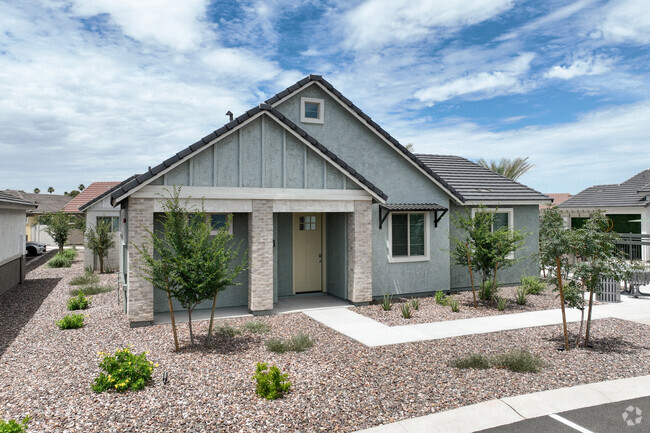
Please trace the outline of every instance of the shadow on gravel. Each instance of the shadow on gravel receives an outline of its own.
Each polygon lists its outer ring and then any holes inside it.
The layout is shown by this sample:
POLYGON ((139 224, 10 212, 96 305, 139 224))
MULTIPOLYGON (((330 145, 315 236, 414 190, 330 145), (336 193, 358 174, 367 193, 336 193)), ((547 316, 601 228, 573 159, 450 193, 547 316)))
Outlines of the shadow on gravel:
MULTIPOLYGON (((650 349, 650 345, 639 345, 624 339, 624 337, 608 337, 600 338, 596 335, 591 337, 589 347, 582 347, 582 341, 578 349, 585 350, 591 352, 607 354, 607 353, 616 354, 626 354, 633 353, 640 350, 646 350, 650 349)), ((562 347, 564 344, 564 340, 562 336, 561 336, 546 339, 547 341, 555 343, 558 347, 562 347)), ((569 341, 571 350, 575 350, 575 340, 577 336, 569 334, 569 341)))
POLYGON ((62 278, 45 278, 43 279, 34 279, 26 280, 22 285, 18 285, 11 289, 0 297, 0 356, 2 356, 7 348, 14 340, 23 328, 32 318, 48 295, 49 295, 62 278))
POLYGON ((250 350, 252 346, 256 346, 261 344, 261 338, 252 336, 242 336, 226 337, 217 334, 211 338, 211 345, 208 347, 205 346, 205 336, 195 337, 195 345, 191 346, 189 342, 182 341, 179 349, 179 353, 184 353, 195 352, 207 354, 209 353, 225 355, 232 354, 236 354, 250 350))

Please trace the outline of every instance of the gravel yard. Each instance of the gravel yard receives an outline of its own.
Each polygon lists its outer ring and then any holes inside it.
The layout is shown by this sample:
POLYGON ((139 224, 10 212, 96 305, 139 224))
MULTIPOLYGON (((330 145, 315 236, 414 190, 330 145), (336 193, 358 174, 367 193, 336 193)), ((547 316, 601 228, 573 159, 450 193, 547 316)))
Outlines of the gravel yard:
MULTIPOLYGON (((648 374, 650 367, 649 327, 617 320, 604 320, 593 323, 593 348, 556 352, 561 340, 561 326, 554 326, 374 348, 365 347, 300 314, 263 317, 272 330, 266 334, 245 334, 229 338, 218 334, 211 349, 189 348, 189 336, 186 325, 179 325, 182 353, 174 353, 170 325, 130 329, 113 292, 95 296, 83 329, 60 331, 53 323, 65 315, 70 279, 84 271, 79 259, 71 269, 49 269, 43 266, 31 272, 25 284, 0 298, 0 418, 21 418, 28 413, 33 417, 29 432, 332 432, 347 432, 497 398, 572 385, 648 374), (161 365, 154 371, 154 383, 141 392, 96 394, 89 388, 99 371, 97 351, 110 352, 129 344, 134 352, 149 351, 149 359, 161 365), (543 357, 550 366, 537 373, 513 373, 505 369, 459 370, 447 366, 451 357, 477 352, 491 354, 526 347, 543 357), (275 364, 290 376, 292 391, 284 398, 269 402, 256 396, 251 378, 258 360, 275 364), (313 348, 301 353, 268 353, 263 342, 271 337, 288 337, 301 330, 316 340, 313 348), (169 372, 169 384, 163 385, 162 374, 169 372)), ((240 326, 251 318, 227 319, 231 326, 240 326)), ((207 323, 197 324, 197 335, 205 335, 207 323)), ((114 283, 114 275, 101 277, 114 283)))
POLYGON ((395 326, 440 321, 464 319, 476 317, 499 315, 560 308, 557 292, 552 291, 551 288, 547 288, 538 295, 529 295, 525 305, 518 305, 515 300, 515 292, 518 287, 500 287, 498 291, 498 297, 507 298, 507 305, 504 311, 498 311, 496 305, 478 299, 479 307, 474 309, 472 290, 453 293, 453 297, 460 302, 460 308, 458 312, 452 312, 450 306, 437 305, 433 296, 419 297, 420 305, 417 311, 412 310, 413 316, 409 319, 403 319, 401 311, 401 305, 416 298, 401 298, 396 296, 392 299, 393 305, 392 309, 388 311, 382 310, 381 301, 374 301, 369 305, 356 307, 353 311, 390 326, 395 326))

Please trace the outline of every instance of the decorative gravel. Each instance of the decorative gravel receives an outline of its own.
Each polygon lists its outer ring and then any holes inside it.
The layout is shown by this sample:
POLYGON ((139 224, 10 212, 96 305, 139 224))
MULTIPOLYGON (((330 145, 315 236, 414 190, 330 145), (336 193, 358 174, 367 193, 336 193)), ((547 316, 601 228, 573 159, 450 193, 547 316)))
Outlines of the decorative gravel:
MULTIPOLYGON (((650 327, 617 320, 601 320, 593 323, 593 348, 559 352, 555 349, 561 344, 561 326, 554 326, 374 348, 367 348, 300 314, 262 317, 272 330, 266 334, 243 334, 230 338, 218 335, 210 349, 190 348, 186 325, 179 325, 182 352, 174 353, 170 324, 131 330, 114 293, 95 295, 83 329, 60 331, 53 322, 67 313, 65 303, 70 289, 69 280, 83 271, 80 260, 70 269, 49 269, 42 267, 30 272, 28 282, 0 298, 0 418, 21 418, 28 413, 33 417, 29 432, 348 432, 501 397, 579 384, 648 374, 650 367, 650 327), (150 351, 149 359, 161 365, 155 370, 153 384, 141 392, 96 394, 89 388, 99 372, 97 352, 120 349, 129 343, 135 352, 150 351), (447 366, 450 358, 476 352, 495 354, 517 348, 528 348, 549 363, 540 373, 513 373, 505 369, 460 370, 447 366), (269 402, 255 395, 252 377, 257 361, 273 363, 290 376, 293 390, 281 399, 269 402), (272 337, 286 338, 300 331, 308 333, 315 341, 314 347, 302 353, 268 353, 263 342, 272 337), (163 371, 169 373, 169 384, 162 384, 163 371)), ((219 322, 238 327, 252 318, 239 318, 219 322)), ((199 323, 195 334, 205 335, 207 323, 199 323)), ((112 275, 102 277, 107 283, 116 281, 112 275)))
POLYGON ((391 310, 385 312, 381 305, 381 301, 374 301, 369 305, 356 307, 353 311, 390 326, 394 326, 441 321, 464 319, 478 317, 517 313, 560 308, 559 299, 556 292, 548 288, 538 295, 528 295, 526 305, 518 305, 515 300, 515 292, 518 287, 500 287, 497 296, 508 299, 505 311, 498 311, 496 304, 479 300, 477 291, 478 308, 474 308, 472 291, 454 292, 452 296, 459 301, 460 307, 459 312, 452 312, 449 305, 443 306, 436 304, 434 296, 420 297, 419 310, 412 310, 412 316, 409 320, 402 317, 401 308, 402 304, 416 298, 401 298, 396 296, 392 300, 393 306, 391 310))

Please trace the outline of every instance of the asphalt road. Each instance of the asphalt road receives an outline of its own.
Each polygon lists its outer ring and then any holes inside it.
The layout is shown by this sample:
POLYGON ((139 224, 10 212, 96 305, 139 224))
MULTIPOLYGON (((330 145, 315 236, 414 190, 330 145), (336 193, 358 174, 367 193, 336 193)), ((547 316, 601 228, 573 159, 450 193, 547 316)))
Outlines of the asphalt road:
POLYGON ((481 431, 483 433, 545 433, 549 432, 560 433, 616 433, 620 432, 629 433, 650 433, 650 397, 641 398, 579 409, 527 420, 481 431))

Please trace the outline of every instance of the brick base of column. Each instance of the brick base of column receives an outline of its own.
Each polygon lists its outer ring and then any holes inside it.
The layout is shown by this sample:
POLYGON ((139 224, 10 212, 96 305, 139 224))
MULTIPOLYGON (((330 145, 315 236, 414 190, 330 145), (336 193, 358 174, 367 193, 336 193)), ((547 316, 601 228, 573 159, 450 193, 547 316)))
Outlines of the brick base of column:
MULTIPOLYGON (((154 312, 153 285, 138 274, 138 270, 142 262, 141 257, 133 245, 129 245, 128 250, 129 269, 127 297, 127 316, 132 327, 148 325, 152 324, 154 319, 154 312)), ((149 244, 149 252, 152 252, 151 242, 147 230, 153 231, 154 203, 153 199, 145 199, 128 197, 128 236, 129 242, 142 247, 145 243, 149 244)))
POLYGON ((248 307, 250 311, 257 315, 269 314, 273 307, 273 200, 252 200, 252 211, 249 215, 249 282, 248 307))
POLYGON ((348 300, 355 304, 365 304, 372 301, 372 206, 370 201, 354 201, 354 213, 348 214, 348 300))

